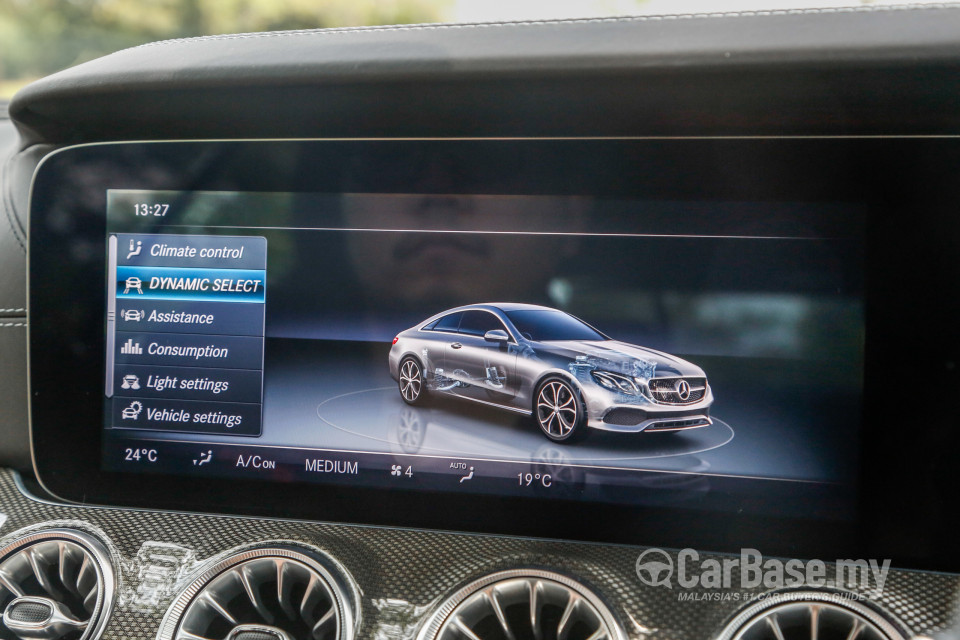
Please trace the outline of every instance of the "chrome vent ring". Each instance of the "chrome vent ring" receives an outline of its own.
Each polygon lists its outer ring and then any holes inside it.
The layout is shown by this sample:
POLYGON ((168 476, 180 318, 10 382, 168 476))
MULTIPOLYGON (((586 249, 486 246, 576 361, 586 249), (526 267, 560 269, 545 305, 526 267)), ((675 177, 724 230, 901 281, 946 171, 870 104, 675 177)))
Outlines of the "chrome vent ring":
POLYGON ((491 574, 463 587, 438 608, 421 629, 418 640, 626 640, 626 635, 611 612, 598 596, 573 579, 553 572, 529 569, 517 569, 491 574))
POLYGON ((894 624, 875 610, 857 599, 856 594, 842 592, 820 591, 798 591, 773 594, 743 610, 722 631, 716 640, 904 640, 904 636, 894 624))
POLYGON ((336 566, 321 555, 286 547, 253 549, 233 555, 209 568, 178 597, 162 622, 157 640, 352 640, 356 627, 355 602, 351 588, 336 566))
POLYGON ((28 534, 16 539, 0 551, 0 640, 21 640, 39 638, 46 640, 93 640, 100 635, 108 619, 114 596, 114 576, 108 553, 103 545, 93 537, 79 531, 64 529, 47 529, 28 534))

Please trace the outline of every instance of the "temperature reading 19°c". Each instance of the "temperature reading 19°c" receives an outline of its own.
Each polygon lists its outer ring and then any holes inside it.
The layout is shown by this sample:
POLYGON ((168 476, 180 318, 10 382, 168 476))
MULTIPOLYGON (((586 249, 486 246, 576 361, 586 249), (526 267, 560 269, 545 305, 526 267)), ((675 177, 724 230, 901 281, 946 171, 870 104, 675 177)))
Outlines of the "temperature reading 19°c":
POLYGON ((125 461, 132 462, 156 462, 158 458, 158 453, 156 449, 152 449, 144 448, 140 449, 136 448, 125 448, 125 461))
POLYGON ((553 483, 551 474, 529 473, 517 473, 520 486, 530 486, 536 484, 538 484, 546 488, 551 487, 553 483))

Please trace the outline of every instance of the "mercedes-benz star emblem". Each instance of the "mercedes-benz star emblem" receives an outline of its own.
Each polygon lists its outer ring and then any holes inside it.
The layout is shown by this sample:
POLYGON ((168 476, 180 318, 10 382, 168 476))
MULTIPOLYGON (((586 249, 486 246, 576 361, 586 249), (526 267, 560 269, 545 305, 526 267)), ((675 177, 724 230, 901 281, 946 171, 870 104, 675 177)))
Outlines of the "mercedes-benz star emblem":
POLYGON ((675 385, 675 390, 679 397, 681 401, 685 401, 689 399, 691 390, 689 383, 683 379, 679 379, 675 385))

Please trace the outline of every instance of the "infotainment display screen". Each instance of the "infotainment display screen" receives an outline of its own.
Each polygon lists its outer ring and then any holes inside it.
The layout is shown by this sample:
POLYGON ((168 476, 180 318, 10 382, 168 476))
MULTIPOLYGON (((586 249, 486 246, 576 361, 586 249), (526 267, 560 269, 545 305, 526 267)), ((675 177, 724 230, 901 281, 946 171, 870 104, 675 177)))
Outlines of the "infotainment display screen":
MULTIPOLYGON (((818 495, 817 512, 834 518, 846 511, 861 404, 863 355, 863 214, 856 206, 826 203, 684 202, 579 196, 448 193, 295 193, 110 189, 107 193, 105 241, 107 272, 103 466, 110 470, 157 471, 420 490, 436 490, 642 504, 699 499, 719 486, 742 494, 818 495)), ((781 501, 785 515, 807 502, 781 501)))
MULTIPOLYGON (((936 360, 951 343, 944 331, 903 331, 949 314, 950 306, 924 307, 916 267, 938 282, 951 268, 910 240, 914 228, 899 221, 932 215, 950 202, 903 186, 922 161, 933 142, 822 140, 346 140, 340 141, 136 143, 79 147, 54 154, 37 171, 31 213, 31 386, 34 454, 41 481, 57 495, 80 501, 226 511, 574 538, 740 549, 739 530, 764 531, 767 551, 802 555, 863 539, 867 518, 879 518, 891 498, 935 512, 943 493, 909 488, 944 465, 917 461, 949 450, 949 398, 950 362, 936 360), (899 480, 888 472, 891 459, 915 470, 899 480)), ((898 530, 891 521, 868 535, 898 530)))

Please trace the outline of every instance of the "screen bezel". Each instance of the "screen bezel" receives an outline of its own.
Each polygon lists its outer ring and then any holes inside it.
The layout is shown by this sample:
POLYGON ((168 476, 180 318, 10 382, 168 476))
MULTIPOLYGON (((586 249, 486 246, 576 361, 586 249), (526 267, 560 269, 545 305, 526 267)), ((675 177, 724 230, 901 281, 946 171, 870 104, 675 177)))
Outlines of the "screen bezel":
MULTIPOLYGON (((863 433, 867 425, 882 437, 863 438, 857 457, 862 460, 858 516, 849 522, 824 522, 692 510, 442 493, 204 478, 204 491, 196 491, 198 479, 171 475, 107 472, 100 470, 100 440, 70 425, 88 425, 102 434, 103 335, 87 333, 70 350, 69 335, 56 326, 62 302, 30 286, 31 449, 39 482, 53 495, 72 502, 266 516, 676 547, 733 552, 753 546, 768 554, 808 557, 892 557, 899 566, 944 569, 957 567, 957 554, 933 553, 935 534, 928 532, 920 546, 904 509, 892 511, 886 496, 925 490, 926 477, 897 487, 877 461, 897 450, 897 424, 875 400, 882 397, 885 367, 909 364, 908 356, 886 353, 881 346, 897 335, 899 318, 889 314, 890 267, 876 259, 902 244, 890 224, 898 209, 890 203, 909 201, 916 188, 907 180, 922 168, 907 162, 901 146, 949 144, 944 140, 864 139, 696 139, 661 140, 615 139, 208 141, 91 144, 66 148, 47 156, 35 174, 31 195, 30 281, 54 275, 51 264, 66 264, 102 284, 105 267, 102 260, 76 264, 57 252, 57 241, 45 223, 50 195, 63 185, 66 173, 75 167, 132 154, 171 166, 202 154, 217 156, 222 166, 216 177, 171 173, 146 179, 132 175, 95 177, 88 193, 101 195, 76 202, 78 218, 84 219, 86 238, 104 237, 106 188, 193 190, 230 188, 222 182, 223 172, 236 176, 246 191, 303 191, 295 177, 260 174, 240 162, 301 145, 328 145, 332 154, 351 145, 419 145, 428 153, 442 153, 444 145, 489 145, 506 155, 525 145, 536 145, 559 157, 579 155, 609 171, 609 177, 596 170, 565 183, 537 168, 527 177, 535 193, 595 193, 610 185, 629 185, 628 171, 610 164, 620 150, 631 149, 631 160, 642 163, 637 144, 654 156, 666 154, 681 164, 681 171, 652 176, 645 187, 661 196, 742 201, 845 202, 868 206, 865 370, 863 433), (749 169, 760 174, 732 180, 723 159, 763 159, 749 169), (49 401, 48 388, 59 390, 49 401)), ((926 309, 925 320, 932 328, 923 353, 951 370, 953 341, 935 343, 931 337, 948 326, 953 303, 926 309)), ((941 175, 938 189, 924 194, 935 215, 946 207, 948 175, 941 175)), ((102 294, 89 301, 80 290, 70 304, 81 313, 102 315, 102 294)), ((940 290, 950 269, 938 269, 914 294, 940 290)), ((931 405, 917 412, 917 420, 927 421, 944 407, 931 405)), ((953 229, 939 241, 953 239, 953 229)))

